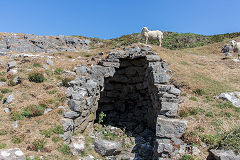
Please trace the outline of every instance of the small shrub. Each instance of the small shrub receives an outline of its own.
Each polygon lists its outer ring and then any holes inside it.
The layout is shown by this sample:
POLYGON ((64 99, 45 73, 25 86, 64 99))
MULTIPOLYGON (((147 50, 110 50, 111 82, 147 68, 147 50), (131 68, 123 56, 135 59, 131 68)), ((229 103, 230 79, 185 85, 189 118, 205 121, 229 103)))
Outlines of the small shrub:
POLYGON ((217 119, 213 122, 211 123, 217 127, 221 126, 223 123, 223 121, 219 119, 217 119))
POLYGON ((71 58, 73 57, 69 55, 66 57, 71 58))
POLYGON ((197 126, 196 129, 200 132, 204 132, 205 130, 206 129, 202 126, 197 126))
POLYGON ((68 83, 73 80, 70 78, 63 78, 62 81, 62 86, 67 87, 69 87, 69 84, 68 83))
POLYGON ((185 93, 181 93, 181 96, 187 96, 187 94, 185 93))
POLYGON ((232 118, 233 116, 233 114, 229 112, 225 112, 224 115, 225 116, 229 118, 232 118))
POLYGON ((183 134, 184 140, 186 143, 191 144, 200 144, 200 139, 198 133, 199 132, 193 131, 189 131, 191 132, 186 132, 183 134))
POLYGON ((87 147, 91 144, 93 144, 94 140, 94 139, 88 136, 85 136, 86 147, 87 147))
POLYGON ((4 95, 2 94, 0 94, 0 102, 4 97, 4 95))
POLYGON ((6 94, 11 92, 13 91, 6 88, 2 88, 1 91, 2 94, 6 94))
POLYGON ((198 108, 188 107, 189 108, 185 108, 179 111, 180 118, 181 117, 187 117, 193 115, 197 115, 198 113, 198 108))
POLYGON ((62 126, 59 125, 57 126, 56 127, 52 129, 52 132, 56 134, 63 134, 64 132, 62 126))
POLYGON ((99 124, 103 122, 103 118, 107 116, 106 115, 104 112, 101 112, 99 115, 99 121, 98 122, 99 124))
POLYGON ((237 108, 230 102, 220 102, 215 106, 221 109, 228 108, 237 108))
POLYGON ((87 155, 85 151, 81 152, 81 157, 86 157, 87 155))
POLYGON ((54 104, 55 102, 55 100, 53 99, 49 99, 48 102, 48 104, 54 104))
POLYGON ((103 128, 99 128, 97 131, 97 133, 99 133, 103 132, 103 128))
POLYGON ((214 101, 212 97, 210 96, 205 96, 204 102, 207 103, 213 102, 214 101))
POLYGON ((15 144, 19 144, 23 142, 24 141, 24 137, 22 136, 13 136, 11 140, 11 142, 15 144))
POLYGON ((68 145, 64 144, 62 144, 59 148, 59 152, 60 152, 65 155, 70 155, 70 149, 68 145))
POLYGON ((105 131, 103 134, 104 139, 109 140, 115 140, 117 136, 115 133, 111 133, 110 131, 105 131))
POLYGON ((212 112, 208 112, 204 115, 207 117, 209 117, 213 118, 214 116, 212 112))
POLYGON ((221 140, 217 146, 218 147, 222 147, 227 150, 233 150, 236 154, 240 153, 240 128, 237 128, 232 130, 228 132, 227 132, 222 135, 221 140))
POLYGON ((239 113, 240 112, 240 108, 235 107, 234 110, 235 112, 239 113))
POLYGON ((6 82, 6 78, 5 77, 6 73, 4 72, 0 72, 0 82, 6 82))
POLYGON ((43 74, 37 72, 33 72, 28 75, 28 79, 30 82, 41 83, 45 81, 46 80, 44 76, 43 75, 43 74))
POLYGON ((203 113, 207 111, 206 110, 201 108, 199 108, 199 112, 203 113))
POLYGON ((37 139, 32 143, 33 145, 36 150, 36 151, 40 151, 45 147, 46 141, 42 139, 37 139))
POLYGON ((40 130, 40 134, 47 138, 50 138, 52 135, 53 134, 51 129, 49 130, 40 130))
POLYGON ((57 101, 62 102, 62 103, 66 101, 66 96, 60 96, 56 98, 57 101))
POLYGON ((5 130, 1 130, 0 132, 0 136, 5 135, 7 135, 7 131, 5 130))
POLYGON ((38 63, 34 63, 33 66, 34 67, 41 67, 42 65, 38 63))
POLYGON ((32 105, 25 108, 24 109, 22 113, 22 115, 28 118, 33 117, 39 116, 43 115, 45 107, 45 105, 41 105, 41 104, 37 106, 36 105, 32 105))
POLYGON ((203 96, 205 93, 205 91, 201 89, 198 88, 193 91, 193 92, 198 95, 203 96))
POLYGON ((52 91, 47 92, 50 94, 54 94, 58 91, 55 90, 52 90, 52 91))
POLYGON ((57 81, 58 80, 62 80, 62 77, 60 76, 56 76, 57 81))
POLYGON ((191 155, 187 154, 184 154, 181 159, 182 160, 195 160, 195 157, 191 155))
POLYGON ((231 131, 223 133, 222 135, 202 135, 201 138, 202 142, 204 142, 210 145, 210 148, 222 148, 226 150, 232 150, 237 154, 239 154, 240 150, 240 127, 231 130, 231 131))
POLYGON ((61 138, 57 136, 53 136, 55 137, 52 137, 52 142, 56 143, 57 142, 61 140, 61 138))
POLYGON ((110 134, 112 134, 108 131, 105 131, 103 134, 103 138, 106 140, 110 140, 110 134))
POLYGON ((56 112, 60 115, 62 115, 64 111, 61 109, 60 109, 56 112))
POLYGON ((87 54, 83 56, 87 57, 90 57, 92 55, 87 54))
POLYGON ((201 141, 206 143, 210 145, 214 145, 213 146, 219 143, 220 139, 220 135, 215 135, 207 134, 205 135, 201 135, 200 138, 201 136, 201 141))
POLYGON ((22 114, 20 112, 16 111, 12 112, 11 111, 10 117, 11 115, 11 119, 15 121, 20 120, 24 119, 23 118, 22 114))
POLYGON ((63 134, 64 132, 62 126, 59 125, 57 126, 56 127, 45 130, 41 130, 40 133, 40 134, 45 136, 46 138, 50 138, 54 133, 57 134, 63 134))
POLYGON ((190 97, 189 99, 193 101, 197 101, 197 98, 195 97, 190 97))
POLYGON ((7 146, 4 142, 3 144, 0 144, 0 149, 2 149, 6 147, 7 146))
POLYGON ((49 70, 46 70, 45 73, 49 76, 54 76, 55 75, 53 71, 49 70))
POLYGON ((61 74, 65 71, 61 68, 56 68, 55 70, 55 74, 61 74))

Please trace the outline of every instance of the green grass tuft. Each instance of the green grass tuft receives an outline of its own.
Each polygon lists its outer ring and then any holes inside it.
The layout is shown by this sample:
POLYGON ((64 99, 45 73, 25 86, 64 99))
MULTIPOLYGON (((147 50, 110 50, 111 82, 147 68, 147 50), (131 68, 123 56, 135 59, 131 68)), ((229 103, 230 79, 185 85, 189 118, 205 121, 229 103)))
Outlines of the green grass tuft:
POLYGON ((43 75, 43 74, 36 72, 32 72, 34 73, 30 73, 28 76, 28 79, 30 82, 41 83, 45 81, 46 79, 43 75))
POLYGON ((41 67, 42 65, 38 63, 34 63, 33 66, 34 67, 41 67))
POLYGON ((181 160, 195 160, 196 159, 193 155, 185 154, 181 157, 181 160))
POLYGON ((218 148, 228 150, 232 150, 237 154, 239 154, 240 152, 240 127, 231 130, 231 131, 223 133, 222 135, 202 135, 201 138, 202 142, 204 142, 210 145, 210 148, 218 148))
POLYGON ((45 107, 47 106, 43 105, 39 104, 41 105, 35 106, 37 105, 32 105, 25 108, 24 109, 22 113, 23 116, 28 118, 33 117, 39 116, 43 115, 45 107))
POLYGON ((60 152, 65 155, 70 155, 70 149, 68 145, 64 144, 62 144, 59 148, 59 152, 60 152))
POLYGON ((35 149, 37 150, 35 151, 39 151, 43 150, 44 146, 45 148, 46 142, 44 139, 37 139, 33 141, 35 142, 31 143, 33 144, 35 149))
POLYGON ((2 149, 6 147, 7 145, 5 143, 1 143, 3 144, 0 144, 0 149, 2 149))
POLYGON ((55 70, 55 74, 58 74, 59 75, 63 73, 64 71, 64 69, 62 68, 56 68, 55 70))
POLYGON ((11 92, 13 91, 6 88, 2 88, 1 91, 2 94, 6 94, 11 92))

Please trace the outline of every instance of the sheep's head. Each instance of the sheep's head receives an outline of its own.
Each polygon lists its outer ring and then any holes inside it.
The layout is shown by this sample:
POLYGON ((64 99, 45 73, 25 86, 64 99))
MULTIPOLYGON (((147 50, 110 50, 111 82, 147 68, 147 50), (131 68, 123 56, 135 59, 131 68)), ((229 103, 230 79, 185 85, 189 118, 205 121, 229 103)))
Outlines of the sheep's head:
POLYGON ((233 47, 236 47, 237 43, 235 40, 233 40, 230 42, 233 47))
POLYGON ((142 32, 141 30, 141 35, 144 36, 146 32, 148 32, 149 31, 147 27, 143 27, 142 32))
POLYGON ((143 27, 142 32, 148 32, 149 31, 147 27, 143 27))

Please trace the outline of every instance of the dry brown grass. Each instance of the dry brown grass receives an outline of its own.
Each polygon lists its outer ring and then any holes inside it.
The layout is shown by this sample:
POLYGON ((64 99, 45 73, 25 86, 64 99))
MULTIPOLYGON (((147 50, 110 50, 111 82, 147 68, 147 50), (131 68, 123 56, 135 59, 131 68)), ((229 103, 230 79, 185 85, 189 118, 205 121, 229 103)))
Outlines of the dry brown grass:
MULTIPOLYGON (((183 102, 180 108, 180 112, 186 110, 190 107, 199 109, 196 115, 189 115, 183 118, 188 121, 188 128, 186 132, 196 134, 196 136, 188 136, 188 141, 192 140, 191 144, 199 142, 200 136, 206 134, 221 134, 234 128, 240 125, 240 119, 239 112, 236 112, 234 108, 220 108, 216 106, 219 104, 225 103, 213 98, 213 96, 218 96, 220 93, 230 91, 240 91, 239 79, 240 77, 240 63, 233 62, 231 58, 227 59, 221 59, 224 57, 221 51, 222 46, 230 41, 228 40, 223 42, 201 47, 184 49, 175 51, 157 47, 158 46, 152 46, 155 51, 159 54, 159 56, 167 60, 171 64, 169 68, 173 71, 173 81, 177 84, 184 84, 182 90, 183 96, 183 102), (204 91, 202 96, 193 92, 197 89, 204 91), (213 113, 213 118, 205 115, 209 112, 213 113), (191 97, 195 97, 198 101, 191 100, 191 97)), ((203 159, 208 155, 207 149, 201 149, 204 153, 198 158, 203 159)), ((236 52, 234 55, 237 58, 236 52)), ((240 40, 238 36, 237 40, 240 40)))
MULTIPOLYGON (((63 155, 57 150, 62 141, 56 143, 52 142, 51 138, 46 138, 46 146, 52 150, 51 154, 31 151, 26 150, 27 146, 32 143, 35 139, 45 138, 40 134, 40 130, 45 130, 60 124, 60 119, 63 117, 57 113, 58 111, 57 107, 64 104, 64 102, 59 102, 57 99, 64 96, 65 88, 58 85, 61 80, 62 75, 53 74, 57 68, 61 68, 65 70, 72 70, 78 64, 82 64, 87 65, 96 64, 96 62, 90 58, 100 52, 108 52, 110 48, 99 48, 93 49, 88 52, 84 51, 80 52, 61 52, 48 54, 44 53, 40 55, 47 55, 54 56, 52 60, 55 64, 52 68, 50 65, 47 72, 41 67, 33 67, 35 63, 42 65, 46 64, 47 58, 20 58, 16 59, 17 63, 18 72, 17 76, 22 77, 22 83, 16 86, 0 86, 3 88, 7 88, 13 91, 15 99, 11 105, 5 104, 1 106, 0 131, 7 131, 7 135, 0 135, 0 142, 7 144, 7 148, 19 147, 27 156, 32 155, 39 156, 43 155, 48 159, 73 159, 72 157, 63 155), (48 108, 54 109, 50 113, 38 117, 26 118, 19 121, 19 126, 17 129, 13 128, 13 122, 9 113, 7 115, 3 109, 9 107, 17 111, 22 111, 23 108, 33 104, 37 105, 42 103, 46 104, 48 108), (47 80, 42 83, 34 83, 28 81, 28 74, 33 71, 37 71, 42 72, 47 80), (11 142, 12 137, 21 135, 25 140, 19 144, 15 144, 11 142), (54 94, 48 94, 54 90, 58 92, 54 94)), ((229 59, 222 60, 223 56, 220 52, 221 48, 227 41, 197 48, 178 50, 170 50, 153 46, 152 47, 161 57, 166 59, 171 64, 170 68, 173 72, 173 79, 176 84, 184 84, 182 97, 184 102, 181 105, 180 110, 186 110, 190 107, 198 109, 197 114, 189 115, 183 118, 189 122, 187 132, 197 132, 197 135, 222 133, 231 129, 240 124, 239 113, 232 108, 223 108, 215 107, 219 102, 212 98, 222 92, 231 91, 240 91, 239 81, 240 63, 236 63, 229 59), (200 96, 193 92, 196 89, 204 90, 204 94, 200 96), (213 112, 213 117, 206 116, 206 112, 213 112), (233 117, 226 117, 223 113, 227 113, 233 117), (197 101, 191 100, 191 97, 195 97, 197 101), (215 125, 217 120, 222 124, 215 125)), ((7 57, 1 57, 4 65, 0 68, 0 72, 6 72, 7 61, 13 61, 7 57)), ((199 141, 194 137, 188 136, 188 141, 199 141)), ((202 158, 206 157, 207 151, 203 149, 202 158)), ((6 97, 11 93, 8 93, 3 96, 6 97)))
MULTIPOLYGON (((62 141, 55 143, 50 139, 54 136, 58 136, 56 134, 52 135, 51 138, 46 138, 40 134, 40 130, 46 130, 62 124, 60 120, 63 116, 59 114, 57 107, 65 104, 65 88, 58 85, 61 81, 61 77, 65 77, 63 75, 54 73, 57 68, 61 68, 64 70, 68 70, 72 71, 73 67, 79 64, 91 65, 91 63, 96 63, 90 60, 91 57, 85 56, 87 55, 91 56, 97 54, 97 51, 89 51, 91 52, 72 53, 68 52, 49 54, 43 53, 40 55, 46 55, 55 56, 51 60, 54 62, 55 66, 50 66, 47 70, 42 68, 48 58, 44 57, 32 58, 22 58, 22 57, 14 59, 17 63, 18 72, 16 76, 21 77, 22 83, 18 85, 14 86, 5 85, 0 87, 0 89, 6 88, 11 90, 15 97, 15 100, 10 104, 5 104, 1 105, 0 115, 1 113, 0 122, 0 131, 5 131, 8 133, 5 135, 0 135, 0 142, 7 144, 6 148, 11 148, 18 147, 24 152, 26 156, 34 155, 36 157, 43 156, 47 159, 74 159, 73 157, 64 155, 58 151, 58 147, 64 142, 62 141), (21 113, 25 107, 32 105, 37 105, 39 104, 46 104, 48 108, 52 108, 53 110, 47 114, 41 116, 29 118, 24 118, 18 121, 18 128, 13 128, 13 121, 10 113, 5 113, 3 108, 8 107, 12 109, 12 111, 18 111, 21 113), (51 153, 30 151, 26 149, 29 145, 33 143, 37 139, 46 139, 46 145, 51 151, 51 153), (42 73, 47 80, 42 83, 29 82, 28 78, 28 74, 32 72, 38 72, 42 73), (23 142, 16 144, 11 141, 16 136, 23 140, 23 142), (52 94, 49 93, 53 90, 52 94)), ((0 72, 6 72, 7 63, 14 60, 7 57, 2 57, 3 66, 0 68, 0 72)), ((8 94, 4 94, 5 99, 11 93, 6 93, 8 94)))

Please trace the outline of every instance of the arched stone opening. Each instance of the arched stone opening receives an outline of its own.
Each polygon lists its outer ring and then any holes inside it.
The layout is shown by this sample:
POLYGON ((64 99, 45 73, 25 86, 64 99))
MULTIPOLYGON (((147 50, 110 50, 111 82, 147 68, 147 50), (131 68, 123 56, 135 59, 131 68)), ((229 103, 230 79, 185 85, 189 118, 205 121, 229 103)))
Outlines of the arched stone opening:
POLYGON ((154 123, 153 119, 157 119, 151 115, 153 110, 153 106, 150 94, 148 88, 149 84, 148 77, 149 70, 148 63, 145 56, 140 58, 132 59, 119 59, 120 64, 119 68, 116 68, 113 76, 104 79, 104 90, 100 94, 100 98, 98 102, 97 118, 95 119, 97 120, 99 119, 98 115, 102 112, 106 114, 102 124, 108 126, 108 125, 120 128, 123 130, 126 130, 127 135, 135 137, 135 146, 131 152, 135 153, 139 158, 139 156, 146 159, 152 159, 153 153, 152 149, 153 147, 153 142, 156 124, 154 123), (152 148, 142 154, 142 150, 141 145, 144 145, 138 142, 140 138, 149 145, 148 148, 152 148))
POLYGON ((177 153, 178 147, 183 142, 179 139, 186 128, 186 123, 182 121, 175 119, 177 113, 179 100, 180 90, 169 84, 168 80, 170 77, 168 68, 168 64, 147 46, 130 48, 110 53, 104 58, 98 61, 98 65, 86 66, 76 66, 75 71, 79 76, 74 80, 69 83, 69 87, 66 92, 69 98, 68 103, 70 107, 70 111, 64 113, 63 126, 65 132, 63 136, 65 140, 71 140, 71 136, 73 132, 78 131, 84 132, 87 128, 91 128, 98 120, 99 113, 103 112, 107 115, 103 120, 103 124, 126 129, 127 133, 134 137, 136 146, 132 150, 137 158, 152 159, 153 155, 155 157, 172 158, 173 152, 177 153))
POLYGON ((124 128, 129 131, 133 133, 138 134, 147 128, 151 128, 152 131, 155 132, 155 123, 151 120, 157 118, 149 118, 153 116, 152 115, 153 106, 150 94, 148 90, 149 83, 148 80, 148 64, 145 57, 141 58, 133 59, 120 59, 120 67, 116 69, 116 71, 113 76, 104 79, 104 90, 100 94, 100 98, 98 102, 98 106, 97 115, 101 112, 103 112, 107 115, 104 119, 103 124, 109 124, 117 127, 124 128))

